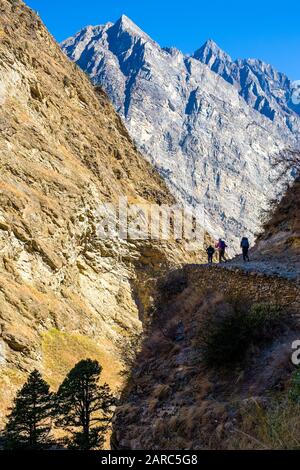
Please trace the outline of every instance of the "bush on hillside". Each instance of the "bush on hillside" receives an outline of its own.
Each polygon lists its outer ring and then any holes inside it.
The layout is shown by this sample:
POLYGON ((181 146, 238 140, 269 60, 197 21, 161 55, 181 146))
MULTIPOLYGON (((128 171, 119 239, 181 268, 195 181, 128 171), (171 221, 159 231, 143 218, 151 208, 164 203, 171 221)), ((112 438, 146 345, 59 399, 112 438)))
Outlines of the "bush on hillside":
POLYGON ((271 339, 282 325, 283 317, 281 310, 278 306, 265 304, 255 304, 250 307, 238 303, 224 304, 219 311, 210 313, 205 319, 201 326, 200 339, 204 359, 208 366, 226 367, 236 364, 244 360, 247 352, 251 345, 256 345, 271 339))
POLYGON ((166 302, 170 300, 175 296, 183 292, 188 286, 188 280, 187 275, 184 271, 180 270, 175 270, 170 273, 167 279, 164 279, 159 282, 158 287, 163 301, 166 302))

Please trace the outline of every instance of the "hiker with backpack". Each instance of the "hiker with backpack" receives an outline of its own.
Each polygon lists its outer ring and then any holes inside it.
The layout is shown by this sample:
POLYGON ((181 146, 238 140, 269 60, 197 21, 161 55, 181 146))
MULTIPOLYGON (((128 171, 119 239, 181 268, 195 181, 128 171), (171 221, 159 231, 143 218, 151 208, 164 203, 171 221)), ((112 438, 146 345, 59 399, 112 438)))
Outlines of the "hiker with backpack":
POLYGON ((247 237, 243 237, 240 245, 242 249, 243 258, 244 262, 248 261, 248 262, 250 261, 248 253, 249 249, 250 246, 249 241, 247 237))
POLYGON ((217 244, 216 245, 217 250, 218 248, 219 254, 219 263, 223 262, 221 261, 227 262, 226 258, 225 257, 225 251, 227 247, 225 241, 220 238, 217 244))
POLYGON ((210 245, 207 249, 206 251, 208 256, 208 264, 212 264, 213 262, 213 256, 215 252, 215 249, 210 245))

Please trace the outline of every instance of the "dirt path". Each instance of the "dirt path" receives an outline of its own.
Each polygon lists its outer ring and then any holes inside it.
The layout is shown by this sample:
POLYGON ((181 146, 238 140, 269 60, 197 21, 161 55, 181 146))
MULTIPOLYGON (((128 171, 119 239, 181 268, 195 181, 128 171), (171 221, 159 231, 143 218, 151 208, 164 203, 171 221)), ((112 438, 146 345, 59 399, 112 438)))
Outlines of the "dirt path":
POLYGON ((226 269, 230 270, 238 268, 250 272, 254 272, 272 276, 277 276, 292 280, 297 280, 300 276, 300 263, 285 263, 276 259, 268 260, 253 259, 253 261, 248 262, 244 262, 241 256, 239 256, 228 262, 220 264, 219 266, 226 269))

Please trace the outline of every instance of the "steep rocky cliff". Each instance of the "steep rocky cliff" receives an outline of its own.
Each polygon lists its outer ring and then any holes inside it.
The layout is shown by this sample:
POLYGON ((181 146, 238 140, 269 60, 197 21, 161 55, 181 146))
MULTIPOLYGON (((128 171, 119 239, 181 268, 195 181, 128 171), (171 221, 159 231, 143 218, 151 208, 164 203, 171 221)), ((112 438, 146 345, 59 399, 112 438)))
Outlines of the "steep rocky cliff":
POLYGON ((62 43, 62 48, 68 56, 90 75, 94 84, 101 84, 110 96, 116 109, 124 120, 130 133, 149 160, 159 171, 174 194, 187 205, 198 208, 204 205, 207 226, 215 237, 226 236, 231 251, 236 250, 243 231, 253 238, 260 224, 260 212, 269 197, 273 197, 276 190, 270 178, 269 158, 284 147, 296 145, 299 141, 300 121, 299 116, 289 105, 292 89, 290 80, 271 67, 258 61, 235 62, 212 41, 207 43, 190 58, 174 48, 162 48, 129 19, 123 15, 115 24, 110 23, 100 26, 89 26, 62 43))
POLYGON ((292 187, 286 193, 280 202, 264 225, 264 231, 259 235, 254 253, 258 256, 270 259, 275 258, 293 266, 294 265, 300 269, 299 263, 300 259, 300 209, 299 205, 300 191, 300 178, 298 177, 292 187))
POLYGON ((54 388, 78 359, 88 357, 97 358, 103 366, 103 378, 115 389, 120 386, 120 359, 117 345, 129 332, 142 330, 141 315, 145 315, 151 303, 152 281, 156 274, 170 266, 190 259, 179 242, 166 243, 119 240, 103 240, 97 236, 97 209, 103 202, 117 203, 119 196, 126 196, 131 203, 150 204, 174 203, 173 198, 160 178, 135 148, 124 126, 104 93, 100 90, 95 90, 83 72, 67 59, 40 20, 21 0, 0 0, 0 281, 0 420, 2 421, 15 391, 33 368, 37 367, 54 388))

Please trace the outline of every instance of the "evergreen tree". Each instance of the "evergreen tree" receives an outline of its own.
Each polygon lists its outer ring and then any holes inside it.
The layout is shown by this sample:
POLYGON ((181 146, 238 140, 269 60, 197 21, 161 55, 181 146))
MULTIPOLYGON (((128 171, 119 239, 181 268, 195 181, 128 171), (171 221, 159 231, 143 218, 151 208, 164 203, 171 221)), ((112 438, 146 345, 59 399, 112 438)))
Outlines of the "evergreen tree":
POLYGON ((13 403, 3 435, 5 447, 11 449, 41 449, 45 448, 49 445, 50 441, 48 437, 51 429, 52 401, 52 395, 49 391, 49 385, 43 379, 38 371, 34 370, 29 376, 27 381, 19 391, 13 403))
POLYGON ((89 359, 83 360, 76 364, 66 377, 59 388, 56 398, 57 404, 57 414, 56 425, 63 428, 71 433, 72 437, 68 441, 69 447, 85 450, 102 447, 104 440, 104 434, 111 419, 112 415, 112 406, 116 403, 107 384, 99 385, 99 379, 101 374, 102 368, 98 362, 89 359))

